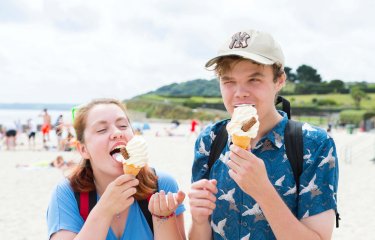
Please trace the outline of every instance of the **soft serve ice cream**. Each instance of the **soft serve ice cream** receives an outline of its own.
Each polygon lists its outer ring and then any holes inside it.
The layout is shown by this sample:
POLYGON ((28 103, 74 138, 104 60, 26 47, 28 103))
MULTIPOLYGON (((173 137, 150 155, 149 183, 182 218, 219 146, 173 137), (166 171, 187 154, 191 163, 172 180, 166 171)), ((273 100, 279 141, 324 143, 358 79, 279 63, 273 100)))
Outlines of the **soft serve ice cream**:
POLYGON ((131 174, 135 176, 138 174, 142 167, 146 166, 145 165, 148 161, 148 153, 147 144, 144 138, 140 136, 135 136, 127 143, 126 147, 121 149, 119 153, 116 153, 113 155, 116 160, 123 163, 123 169, 125 174, 131 174))
POLYGON ((230 122, 227 125, 227 132, 231 135, 233 144, 234 144, 244 149, 248 149, 250 145, 251 139, 254 139, 257 135, 259 127, 259 123, 258 119, 257 110, 253 106, 249 105, 240 105, 235 108, 230 122))

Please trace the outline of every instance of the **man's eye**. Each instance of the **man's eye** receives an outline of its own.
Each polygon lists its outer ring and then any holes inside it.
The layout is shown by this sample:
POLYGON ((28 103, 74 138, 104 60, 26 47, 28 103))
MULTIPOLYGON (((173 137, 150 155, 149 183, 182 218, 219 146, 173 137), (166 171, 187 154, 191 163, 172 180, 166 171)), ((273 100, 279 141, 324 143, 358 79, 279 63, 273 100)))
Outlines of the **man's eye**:
POLYGON ((105 129, 100 129, 96 132, 101 133, 103 133, 107 130, 105 129))
POLYGON ((120 127, 121 129, 125 129, 129 126, 125 125, 121 125, 120 127))

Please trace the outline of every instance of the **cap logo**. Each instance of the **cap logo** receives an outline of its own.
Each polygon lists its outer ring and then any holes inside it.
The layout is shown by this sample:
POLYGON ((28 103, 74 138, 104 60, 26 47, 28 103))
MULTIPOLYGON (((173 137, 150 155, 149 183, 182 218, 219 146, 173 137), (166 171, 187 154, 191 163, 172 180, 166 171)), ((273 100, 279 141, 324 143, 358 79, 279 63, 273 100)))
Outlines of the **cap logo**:
POLYGON ((242 35, 240 31, 232 36, 232 40, 229 46, 230 49, 237 48, 246 48, 248 46, 247 41, 250 37, 249 33, 243 32, 242 35))

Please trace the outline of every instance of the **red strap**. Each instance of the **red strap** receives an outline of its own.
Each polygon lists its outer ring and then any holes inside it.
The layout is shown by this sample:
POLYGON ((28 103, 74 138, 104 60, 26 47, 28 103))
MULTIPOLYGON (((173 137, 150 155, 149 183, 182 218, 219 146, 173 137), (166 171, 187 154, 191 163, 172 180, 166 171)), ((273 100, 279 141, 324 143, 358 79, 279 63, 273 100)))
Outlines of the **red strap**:
POLYGON ((149 202, 151 197, 152 197, 152 194, 150 194, 147 198, 147 202, 149 202))
POLYGON ((80 214, 84 220, 85 222, 87 218, 89 213, 89 193, 87 192, 81 192, 80 195, 80 214))

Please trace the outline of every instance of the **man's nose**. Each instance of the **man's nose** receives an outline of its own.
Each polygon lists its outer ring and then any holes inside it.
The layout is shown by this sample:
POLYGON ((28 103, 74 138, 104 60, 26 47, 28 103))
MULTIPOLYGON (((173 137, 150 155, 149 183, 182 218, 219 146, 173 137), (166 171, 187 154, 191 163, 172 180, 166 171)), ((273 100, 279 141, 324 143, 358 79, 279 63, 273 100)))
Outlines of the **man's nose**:
POLYGON ((250 96, 249 90, 244 86, 239 84, 238 85, 235 92, 235 96, 239 98, 242 98, 250 96))

